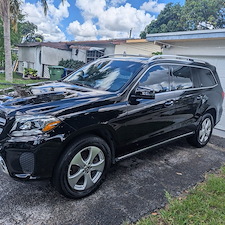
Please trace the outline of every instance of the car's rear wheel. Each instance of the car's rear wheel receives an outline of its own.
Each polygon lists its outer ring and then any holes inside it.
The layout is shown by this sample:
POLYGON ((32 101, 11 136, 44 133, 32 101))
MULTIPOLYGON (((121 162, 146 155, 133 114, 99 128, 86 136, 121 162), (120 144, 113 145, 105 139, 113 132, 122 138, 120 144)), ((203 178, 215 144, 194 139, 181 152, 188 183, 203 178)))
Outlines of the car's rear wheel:
POLYGON ((201 121, 197 129, 195 134, 187 139, 190 144, 196 147, 202 147, 206 145, 210 139, 214 125, 214 121, 212 115, 208 113, 203 116, 201 121))
POLYGON ((55 170, 53 178, 53 184, 60 193, 67 197, 72 198, 81 198, 86 196, 90 194, 96 190, 100 186, 104 179, 106 175, 107 171, 110 166, 111 162, 111 155, 109 147, 105 141, 99 137, 95 136, 87 136, 78 140, 72 145, 68 149, 61 159, 55 170))

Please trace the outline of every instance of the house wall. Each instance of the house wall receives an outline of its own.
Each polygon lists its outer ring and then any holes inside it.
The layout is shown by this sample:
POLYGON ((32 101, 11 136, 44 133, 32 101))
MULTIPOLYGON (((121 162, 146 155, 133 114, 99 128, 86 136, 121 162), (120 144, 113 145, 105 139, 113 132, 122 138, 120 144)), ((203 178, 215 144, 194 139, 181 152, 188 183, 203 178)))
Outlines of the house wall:
POLYGON ((42 46, 41 60, 42 64, 53 65, 58 65, 59 61, 63 60, 61 59, 68 60, 66 59, 71 59, 71 56, 72 52, 67 50, 62 50, 54 48, 53 48, 42 46))
POLYGON ((18 59, 19 63, 19 67, 18 71, 22 73, 23 73, 25 67, 26 68, 32 68, 37 70, 38 72, 38 76, 48 78, 50 77, 49 73, 48 66, 53 65, 58 65, 59 61, 62 59, 66 60, 71 58, 72 51, 62 50, 59 49, 42 46, 43 47, 37 46, 39 47, 19 47, 18 59))
MULTIPOLYGON (((108 55, 116 54, 115 53, 115 46, 114 45, 112 46, 106 46, 108 45, 104 46, 101 45, 100 47, 103 48, 105 48, 105 53, 103 54, 108 55)), ((98 47, 97 45, 96 47, 98 47)))
POLYGON ((146 42, 142 43, 138 42, 140 43, 126 43, 118 45, 116 45, 115 50, 115 54, 124 54, 125 51, 127 53, 125 54, 135 55, 139 55, 152 56, 152 53, 155 52, 161 52, 161 47, 157 46, 150 42, 146 42))
POLYGON ((76 50, 78 49, 72 49, 72 59, 75 60, 86 62, 86 50, 80 49, 79 48, 77 56, 76 54, 76 50))
MULTIPOLYGON (((75 60, 83 61, 83 62, 87 63, 87 50, 81 49, 79 49, 77 56, 76 53, 76 48, 75 48, 73 49, 72 50, 72 59, 75 60)), ((105 55, 111 55, 116 53, 114 53, 115 49, 115 46, 105 45, 97 45, 97 44, 95 45, 91 44, 93 45, 88 47, 92 47, 103 48, 105 49, 104 54, 105 55)))
POLYGON ((31 68, 35 69, 39 71, 39 68, 40 64, 37 60, 37 55, 41 48, 39 47, 20 47, 18 53, 18 60, 19 62, 18 67, 18 71, 22 73, 24 72, 24 68, 31 68))
MULTIPOLYGON (((225 57, 225 40, 221 39, 217 40, 204 40, 198 41, 194 40, 190 41, 184 41, 170 42, 170 48, 163 48, 163 54, 168 55, 180 55, 193 57, 201 59, 206 61, 215 66, 216 66, 217 72, 220 78, 221 83, 224 91, 225 91, 225 71, 224 67, 225 57)), ((225 100, 223 103, 223 114, 220 122, 216 127, 221 130, 225 130, 225 100)))

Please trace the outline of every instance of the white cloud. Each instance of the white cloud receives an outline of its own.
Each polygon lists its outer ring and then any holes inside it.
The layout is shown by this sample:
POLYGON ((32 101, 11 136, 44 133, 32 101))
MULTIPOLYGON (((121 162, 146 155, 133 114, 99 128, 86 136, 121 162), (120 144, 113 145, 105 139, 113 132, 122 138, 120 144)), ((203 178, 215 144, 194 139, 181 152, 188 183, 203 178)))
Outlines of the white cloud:
POLYGON ((142 6, 141 5, 140 9, 150 12, 155 13, 160 13, 164 8, 166 4, 162 3, 158 3, 158 0, 154 1, 155 0, 149 0, 148 2, 144 2, 142 6))
POLYGON ((68 29, 67 27, 67 32, 75 36, 76 38, 76 40, 95 40, 97 35, 97 29, 95 25, 93 25, 92 21, 86 21, 85 23, 81 24, 77 21, 73 21, 75 22, 70 23, 68 29))
MULTIPOLYGON (((95 0, 97 1, 89 0, 76 0, 76 6, 80 8, 85 19, 89 21, 90 36, 87 31, 85 34, 85 38, 90 39, 94 34, 101 37, 101 39, 120 38, 129 38, 129 32, 132 28, 132 37, 138 38, 141 31, 144 30, 145 26, 149 24, 155 17, 147 13, 143 10, 137 9, 133 7, 128 3, 119 7, 106 7, 106 0, 95 0), (95 21, 95 24, 90 24, 90 20, 95 21)), ((76 21, 69 25, 68 32, 74 35, 75 39, 76 40, 80 39, 81 33, 83 34, 82 27, 87 27, 85 23, 81 24, 76 21)), ((124 0, 114 0, 114 3, 119 3, 125 2, 124 0)))
POLYGON ((38 29, 38 33, 42 34, 44 37, 46 42, 47 41, 63 41, 67 40, 65 35, 60 28, 60 23, 63 19, 68 17, 69 15, 68 9, 71 5, 66 1, 64 1, 64 4, 60 3, 58 7, 58 8, 53 5, 53 1, 48 1, 48 8, 49 6, 48 14, 45 16, 43 12, 43 8, 39 1, 35 4, 27 3, 23 2, 22 6, 22 10, 25 15, 26 15, 25 19, 37 25, 38 29))
POLYGON ((89 20, 93 18, 97 18, 99 14, 103 13, 106 6, 106 0, 76 0, 76 6, 81 10, 82 14, 86 20, 89 20))

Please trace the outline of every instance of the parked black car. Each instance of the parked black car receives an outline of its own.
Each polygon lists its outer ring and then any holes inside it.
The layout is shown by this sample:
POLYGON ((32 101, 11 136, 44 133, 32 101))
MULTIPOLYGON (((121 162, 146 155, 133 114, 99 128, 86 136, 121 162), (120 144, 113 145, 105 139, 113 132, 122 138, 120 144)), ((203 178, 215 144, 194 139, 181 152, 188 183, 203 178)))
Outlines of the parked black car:
POLYGON ((5 90, 0 97, 0 163, 2 171, 13 177, 27 180, 32 179, 51 178, 53 184, 60 193, 71 198, 80 198, 86 196, 96 190, 103 181, 110 166, 119 160, 183 137, 187 137, 188 141, 197 147, 205 146, 210 138, 213 128, 220 120, 222 113, 222 105, 224 94, 215 67, 199 60, 175 56, 165 56, 161 55, 150 58, 138 57, 104 57, 87 65, 60 81, 48 82, 18 87, 14 90, 5 90))

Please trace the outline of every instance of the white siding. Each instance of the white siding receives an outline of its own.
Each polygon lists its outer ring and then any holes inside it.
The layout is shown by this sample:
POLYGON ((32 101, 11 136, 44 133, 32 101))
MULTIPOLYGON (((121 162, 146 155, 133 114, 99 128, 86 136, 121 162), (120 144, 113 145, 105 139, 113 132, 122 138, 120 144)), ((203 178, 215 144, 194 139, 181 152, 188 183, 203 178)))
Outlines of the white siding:
POLYGON ((18 71, 22 73, 24 72, 24 68, 30 68, 38 70, 38 76, 41 76, 41 64, 39 58, 39 56, 41 49, 40 47, 19 47, 18 56, 19 65, 18 67, 18 71))
POLYGON ((115 50, 115 54, 124 54, 124 51, 126 54, 135 55, 139 55, 152 56, 152 53, 155 52, 161 52, 161 47, 157 46, 150 42, 146 42, 144 43, 138 42, 140 43, 126 43, 118 45, 116 45, 115 50))
POLYGON ((86 50, 80 49, 79 48, 77 56, 76 54, 76 50, 78 49, 72 49, 72 59, 75 60, 86 62, 86 50))
POLYGON ((41 62, 42 64, 53 65, 58 65, 59 61, 63 60, 62 59, 66 60, 71 58, 72 51, 64 50, 57 49, 43 46, 42 49, 41 58, 41 62))
POLYGON ((37 47, 19 47, 18 56, 18 60, 21 61, 33 62, 34 64, 36 57, 36 51, 35 51, 37 47))

